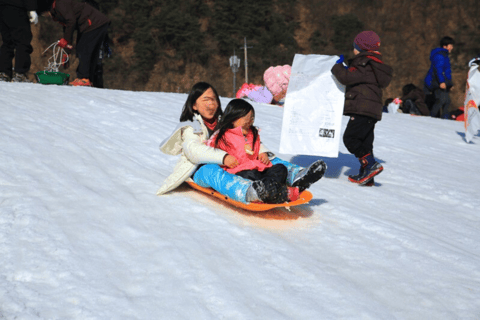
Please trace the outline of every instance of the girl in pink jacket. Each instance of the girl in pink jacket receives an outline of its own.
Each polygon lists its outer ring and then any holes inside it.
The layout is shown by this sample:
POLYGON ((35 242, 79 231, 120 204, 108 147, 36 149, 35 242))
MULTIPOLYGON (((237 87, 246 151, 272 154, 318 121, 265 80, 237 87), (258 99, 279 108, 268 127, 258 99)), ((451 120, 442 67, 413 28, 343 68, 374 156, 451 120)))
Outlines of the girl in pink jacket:
POLYGON ((216 126, 215 131, 211 138, 206 142, 208 146, 224 150, 237 159, 238 164, 233 167, 223 167, 227 172, 238 175, 244 178, 256 181, 261 180, 265 186, 274 188, 281 191, 271 198, 268 202, 278 203, 297 200, 299 193, 298 187, 287 187, 286 182, 288 171, 287 167, 282 164, 278 164, 272 165, 267 154, 268 153, 259 153, 260 147, 260 138, 258 130, 254 125, 255 112, 253 106, 245 100, 239 99, 233 99, 227 106, 221 119, 216 126))

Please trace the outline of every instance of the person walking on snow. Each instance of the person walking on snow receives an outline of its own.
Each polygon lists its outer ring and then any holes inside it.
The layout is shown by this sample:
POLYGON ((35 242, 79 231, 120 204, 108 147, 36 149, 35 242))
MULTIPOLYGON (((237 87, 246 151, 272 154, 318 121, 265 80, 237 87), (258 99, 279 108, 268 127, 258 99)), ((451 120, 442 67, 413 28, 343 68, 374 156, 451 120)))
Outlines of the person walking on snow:
POLYGON ((79 2, 75 0, 54 0, 50 9, 50 13, 53 19, 63 25, 64 29, 64 34, 63 38, 59 40, 58 45, 66 50, 69 55, 73 48, 73 33, 77 29, 76 54, 79 59, 79 64, 76 71, 78 77, 70 84, 74 86, 92 86, 100 87, 94 82, 96 70, 99 66, 99 54, 108 31, 110 20, 102 13, 89 4, 84 2, 79 2))
POLYGON ((32 37, 30 23, 38 24, 38 16, 36 12, 37 6, 36 0, 0 0, 0 31, 3 43, 0 49, 0 81, 29 82, 27 78, 27 73, 30 69, 31 63, 31 59, 30 54, 34 51, 31 45, 32 37), (13 65, 12 61, 15 57, 15 74, 12 70, 13 65))
POLYGON ((430 115, 433 117, 437 117, 448 118, 448 116, 450 101, 449 92, 453 87, 451 72, 451 68, 449 55, 453 50, 455 42, 453 38, 449 37, 443 37, 440 41, 440 47, 432 50, 430 56, 431 66, 426 75, 424 82, 426 92, 433 92, 435 99, 435 101, 432 107, 430 115))
POLYGON ((346 86, 345 94, 344 115, 351 116, 344 133, 343 140, 347 150, 358 158, 361 166, 358 175, 349 175, 349 181, 362 185, 374 185, 373 177, 379 174, 383 169, 382 165, 375 160, 373 153, 374 130, 376 122, 381 120, 383 107, 382 100, 382 90, 388 86, 392 78, 393 68, 383 63, 380 51, 380 38, 374 31, 363 31, 355 37, 353 45, 354 58, 349 60, 348 67, 343 66, 343 54, 331 70, 340 83, 346 86))

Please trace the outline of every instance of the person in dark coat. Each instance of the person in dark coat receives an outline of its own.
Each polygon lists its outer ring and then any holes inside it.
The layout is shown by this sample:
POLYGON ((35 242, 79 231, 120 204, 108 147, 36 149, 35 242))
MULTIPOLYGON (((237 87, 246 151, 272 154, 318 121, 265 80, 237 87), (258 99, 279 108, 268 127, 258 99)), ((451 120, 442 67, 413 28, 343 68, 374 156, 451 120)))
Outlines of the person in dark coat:
POLYGON ((450 101, 449 92, 453 86, 449 54, 453 49, 455 42, 451 37, 443 37, 440 42, 440 47, 432 50, 430 55, 431 65, 424 80, 425 92, 433 93, 435 100, 430 113, 431 117, 440 117, 444 118, 448 117, 450 101))
POLYGON ((403 113, 418 115, 428 116, 430 114, 429 110, 425 101, 425 95, 423 90, 410 83, 406 85, 402 88, 403 97, 402 95, 401 101, 403 102, 400 108, 403 113))
POLYGON ((32 35, 30 23, 38 23, 38 16, 36 12, 36 0, 0 0, 0 31, 3 43, 0 49, 0 81, 29 82, 27 78, 27 73, 30 69, 31 63, 31 59, 30 54, 34 51, 31 45, 32 35), (13 65, 12 61, 15 57, 15 75, 12 70, 13 65))
POLYGON ((381 120, 383 107, 382 94, 382 89, 387 87, 392 79, 393 69, 389 66, 383 63, 381 53, 379 52, 380 42, 379 36, 374 31, 363 31, 354 38, 354 58, 348 61, 348 67, 343 66, 343 55, 332 68, 331 71, 341 84, 346 85, 344 111, 344 115, 351 116, 343 136, 343 140, 347 150, 359 159, 361 166, 359 174, 349 176, 349 181, 363 185, 373 185, 373 177, 381 172, 384 168, 375 159, 373 153, 374 130, 376 122, 381 120))
POLYGON ((79 2, 75 0, 55 0, 52 5, 50 12, 53 19, 63 25, 64 29, 64 34, 63 38, 59 40, 58 45, 70 53, 73 48, 73 34, 75 30, 77 31, 76 54, 79 59, 79 64, 77 68, 77 79, 70 84, 77 86, 88 86, 103 87, 103 81, 95 77, 96 71, 102 65, 99 63, 100 53, 111 21, 102 13, 89 4, 84 2, 79 2))

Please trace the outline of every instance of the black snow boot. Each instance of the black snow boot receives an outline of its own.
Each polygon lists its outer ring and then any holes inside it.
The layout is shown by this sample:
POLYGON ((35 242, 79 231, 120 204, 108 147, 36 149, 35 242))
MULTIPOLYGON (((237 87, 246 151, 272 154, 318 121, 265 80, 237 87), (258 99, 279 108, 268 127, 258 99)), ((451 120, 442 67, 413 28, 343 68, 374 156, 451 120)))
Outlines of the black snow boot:
POLYGON ((377 175, 383 171, 383 166, 375 160, 372 153, 370 153, 358 159, 360 160, 361 166, 360 171, 358 175, 353 175, 349 176, 349 181, 356 183, 363 186, 367 185, 371 186, 375 182, 369 182, 374 179, 372 178, 377 175))
POLYGON ((15 74, 11 81, 14 82, 20 82, 31 83, 31 81, 27 78, 26 74, 20 73, 15 73, 15 74))
POLYGON ((256 202, 260 201, 264 203, 282 203, 288 201, 288 190, 286 186, 281 184, 270 178, 263 178, 265 179, 253 181, 251 187, 247 190, 246 199, 249 202, 256 202))
POLYGON ((292 187, 299 187, 299 191, 301 192, 310 187, 314 183, 321 179, 326 172, 327 166, 325 162, 321 160, 317 160, 308 167, 303 169, 297 173, 293 180, 292 187))
MULTIPOLYGON (((357 179, 364 174, 366 163, 364 163, 360 162, 361 166, 359 172, 359 174, 355 175, 349 175, 349 180, 356 183, 357 179)), ((373 178, 368 181, 368 182, 361 186, 365 186, 370 187, 375 185, 374 178, 373 178)))
POLYGON ((11 81, 11 77, 5 73, 4 72, 0 72, 0 81, 9 82, 11 81))

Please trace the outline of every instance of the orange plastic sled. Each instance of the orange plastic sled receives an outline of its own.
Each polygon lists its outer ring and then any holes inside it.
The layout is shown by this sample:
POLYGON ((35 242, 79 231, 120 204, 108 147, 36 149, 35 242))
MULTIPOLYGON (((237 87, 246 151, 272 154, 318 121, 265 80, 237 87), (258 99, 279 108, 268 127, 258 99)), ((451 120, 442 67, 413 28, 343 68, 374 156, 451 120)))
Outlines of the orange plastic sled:
POLYGON ((306 190, 299 194, 299 198, 295 201, 278 204, 254 203, 247 204, 231 199, 228 197, 219 193, 211 188, 205 188, 198 185, 190 180, 185 181, 193 188, 200 191, 213 196, 226 202, 231 205, 250 211, 266 211, 275 208, 284 207, 288 209, 291 207, 307 203, 314 197, 310 192, 306 190))

